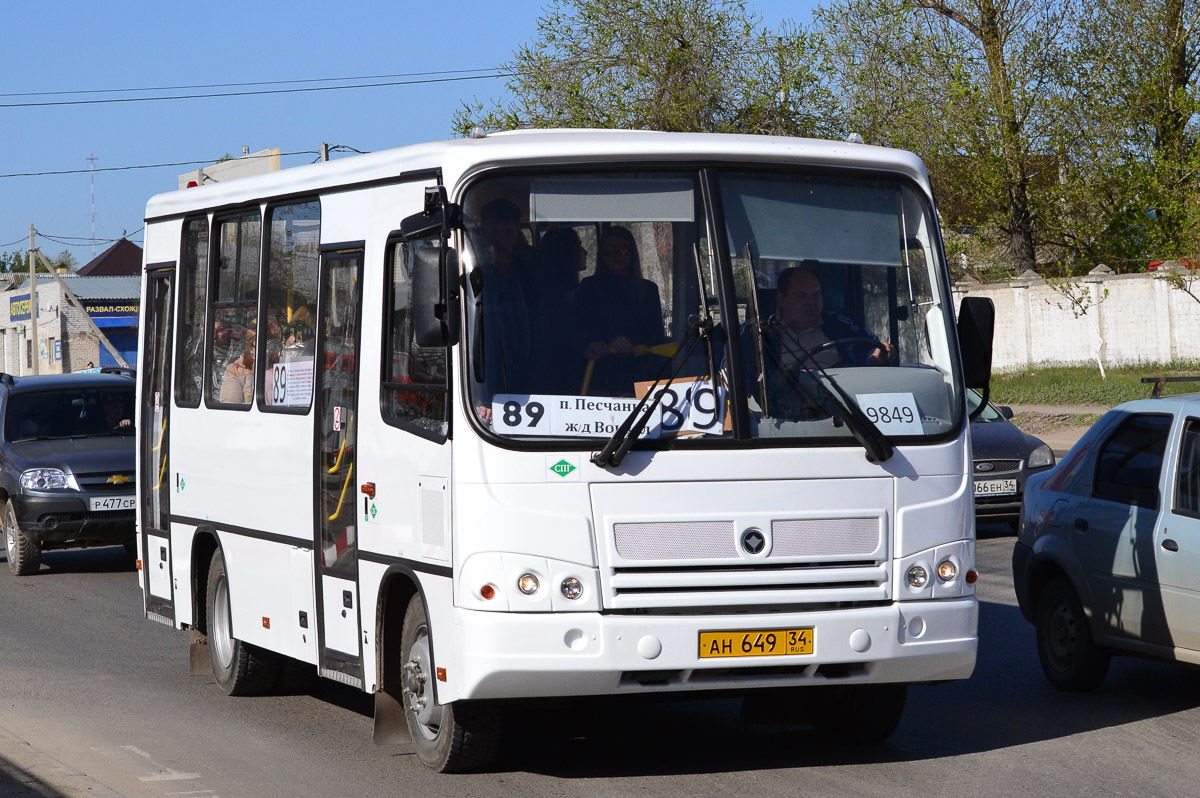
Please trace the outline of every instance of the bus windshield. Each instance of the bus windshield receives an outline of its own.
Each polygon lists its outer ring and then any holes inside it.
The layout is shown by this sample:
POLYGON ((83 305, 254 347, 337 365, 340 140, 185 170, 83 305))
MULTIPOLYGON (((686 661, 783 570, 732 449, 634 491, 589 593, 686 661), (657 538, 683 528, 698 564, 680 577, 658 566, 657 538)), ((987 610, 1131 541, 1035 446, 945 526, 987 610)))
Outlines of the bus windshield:
POLYGON ((578 439, 582 448, 609 437, 647 394, 657 401, 641 434, 646 445, 699 445, 754 438, 792 438, 816 445, 845 445, 852 436, 847 404, 852 402, 884 435, 917 442, 942 438, 960 423, 962 399, 954 375, 950 305, 931 207, 917 187, 896 176, 768 171, 740 167, 708 171, 634 171, 488 177, 465 193, 463 257, 467 272, 466 367, 472 405, 483 426, 511 439, 578 439))

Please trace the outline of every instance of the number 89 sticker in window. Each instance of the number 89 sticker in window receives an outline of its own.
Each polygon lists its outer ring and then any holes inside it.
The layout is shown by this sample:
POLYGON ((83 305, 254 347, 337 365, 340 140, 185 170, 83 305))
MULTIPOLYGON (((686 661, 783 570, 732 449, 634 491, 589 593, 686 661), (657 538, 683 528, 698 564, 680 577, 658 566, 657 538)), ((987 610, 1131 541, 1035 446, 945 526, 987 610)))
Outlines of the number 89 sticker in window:
MULTIPOLYGON (((661 423, 653 437, 699 434, 720 434, 730 429, 725 411, 726 395, 723 388, 714 388, 712 380, 696 379, 692 380, 677 380, 666 388, 655 391, 655 395, 663 395, 660 403, 661 423)), ((653 383, 636 383, 635 390, 639 397, 643 396, 653 383)))

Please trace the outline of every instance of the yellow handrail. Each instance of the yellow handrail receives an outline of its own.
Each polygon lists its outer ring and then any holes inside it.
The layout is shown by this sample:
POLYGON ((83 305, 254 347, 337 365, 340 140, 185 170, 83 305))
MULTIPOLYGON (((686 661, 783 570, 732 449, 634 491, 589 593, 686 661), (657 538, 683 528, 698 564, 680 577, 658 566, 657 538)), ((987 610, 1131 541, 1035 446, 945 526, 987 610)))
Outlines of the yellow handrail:
MULTIPOLYGON (((667 357, 672 357, 677 353, 679 346, 675 343, 666 343, 657 345, 635 345, 632 353, 636 356, 648 354, 655 354, 667 357)), ((596 362, 595 360, 589 360, 585 369, 584 379, 580 391, 581 395, 587 395, 596 362)), ((609 354, 616 354, 615 348, 609 346, 609 354)))
POLYGON ((353 470, 349 469, 347 473, 337 505, 333 514, 327 517, 331 522, 337 518, 344 501, 345 495, 353 475, 353 470))

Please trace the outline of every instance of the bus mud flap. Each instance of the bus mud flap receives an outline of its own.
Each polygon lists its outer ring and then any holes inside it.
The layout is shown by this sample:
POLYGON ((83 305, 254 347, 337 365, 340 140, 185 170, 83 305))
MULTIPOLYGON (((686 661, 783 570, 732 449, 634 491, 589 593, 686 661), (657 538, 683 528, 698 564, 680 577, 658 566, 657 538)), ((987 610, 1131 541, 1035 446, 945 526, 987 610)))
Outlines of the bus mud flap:
POLYGON ((207 636, 193 628, 189 630, 189 663, 191 675, 212 675, 212 668, 208 645, 207 636))
POLYGON ((373 742, 378 745, 411 743, 411 739, 402 704, 390 694, 382 689, 375 693, 375 702, 373 732, 373 742))

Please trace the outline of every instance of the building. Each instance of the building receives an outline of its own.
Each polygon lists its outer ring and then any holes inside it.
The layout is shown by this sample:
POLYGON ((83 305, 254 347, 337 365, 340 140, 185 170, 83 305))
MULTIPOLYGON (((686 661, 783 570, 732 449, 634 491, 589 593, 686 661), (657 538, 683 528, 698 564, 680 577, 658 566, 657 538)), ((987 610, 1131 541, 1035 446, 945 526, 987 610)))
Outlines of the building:
POLYGON ((83 312, 70 302, 58 280, 52 274, 37 274, 38 335, 31 335, 31 306, 28 276, 14 275, 16 285, 0 295, 0 370, 16 375, 33 374, 35 356, 38 373, 49 374, 76 372, 94 366, 118 365, 117 360, 100 341, 101 332, 117 350, 128 365, 136 366, 138 318, 140 299, 142 249, 126 239, 122 239, 74 274, 58 276, 83 305, 83 312))

